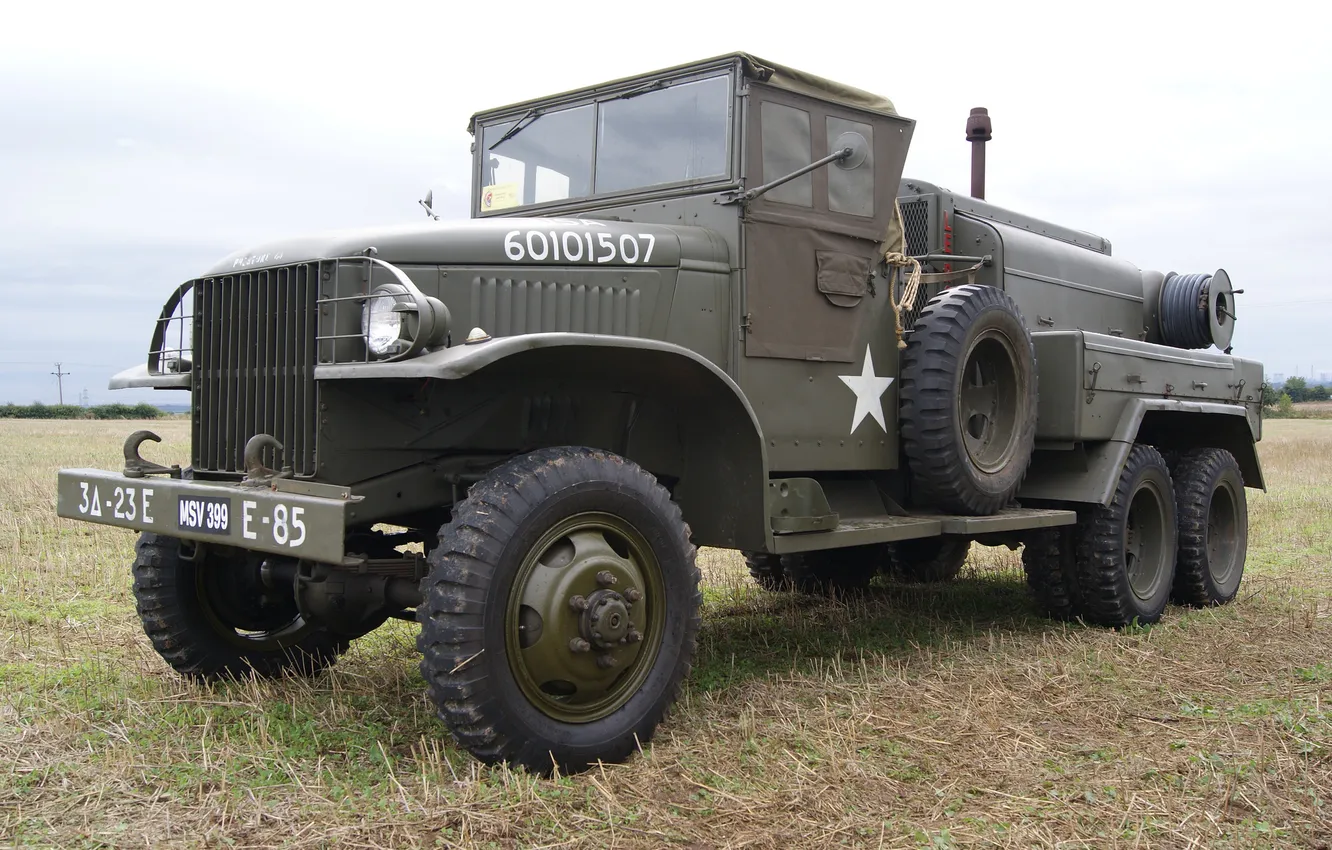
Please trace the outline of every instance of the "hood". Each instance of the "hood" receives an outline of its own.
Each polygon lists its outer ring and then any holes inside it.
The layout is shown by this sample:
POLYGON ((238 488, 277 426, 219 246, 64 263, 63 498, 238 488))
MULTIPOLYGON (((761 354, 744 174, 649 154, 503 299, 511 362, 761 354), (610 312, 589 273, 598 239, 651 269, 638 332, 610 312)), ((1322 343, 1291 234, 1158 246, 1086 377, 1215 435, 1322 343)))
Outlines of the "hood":
POLYGON ((697 227, 583 219, 515 217, 493 217, 479 220, 431 221, 407 225, 333 232, 275 241, 233 253, 204 273, 206 277, 259 268, 361 255, 368 247, 376 248, 376 258, 395 264, 432 265, 589 265, 674 267, 680 264, 683 243, 692 259, 726 263, 729 257, 720 238, 697 227))

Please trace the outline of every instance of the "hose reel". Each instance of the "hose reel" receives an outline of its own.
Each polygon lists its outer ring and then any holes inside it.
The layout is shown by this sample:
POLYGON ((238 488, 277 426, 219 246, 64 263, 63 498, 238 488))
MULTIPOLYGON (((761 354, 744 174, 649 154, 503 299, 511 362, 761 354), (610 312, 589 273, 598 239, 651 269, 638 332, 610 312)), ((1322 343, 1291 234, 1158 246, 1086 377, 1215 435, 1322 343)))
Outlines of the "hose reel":
POLYGON ((1224 350, 1231 344, 1236 318, 1235 292, 1226 272, 1220 268, 1213 274, 1167 274, 1161 290, 1159 306, 1161 341, 1168 346, 1185 349, 1202 349, 1214 345, 1224 350))

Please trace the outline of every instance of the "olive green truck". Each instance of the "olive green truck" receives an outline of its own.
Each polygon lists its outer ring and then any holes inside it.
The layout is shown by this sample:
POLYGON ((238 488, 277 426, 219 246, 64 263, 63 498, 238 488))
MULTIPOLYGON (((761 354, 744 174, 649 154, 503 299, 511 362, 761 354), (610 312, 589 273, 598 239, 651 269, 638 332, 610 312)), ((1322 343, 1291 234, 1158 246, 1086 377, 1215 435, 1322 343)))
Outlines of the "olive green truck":
POLYGON ((1034 596, 1051 615, 1111 626, 1156 622, 1169 602, 1212 606, 1235 598, 1246 556, 1246 487, 1264 487, 1258 458, 1262 365, 1229 354, 1236 302, 1227 275, 1144 271, 1113 255, 1107 240, 982 201, 986 115, 972 113, 973 194, 901 177, 914 126, 884 98, 740 53, 479 113, 473 119, 471 220, 440 221, 427 197, 421 223, 284 240, 235 253, 173 291, 156 325, 145 364, 116 376, 111 385, 190 391, 192 463, 168 469, 140 456, 149 431, 129 435, 123 471, 60 471, 58 515, 140 531, 132 583, 145 632, 170 666, 195 679, 316 673, 389 617, 418 621, 421 671, 439 714, 460 745, 480 758, 545 771, 624 759, 653 735, 688 674, 701 620, 696 545, 741 549, 758 584, 776 592, 855 593, 884 572, 905 580, 946 581, 957 574, 972 542, 1019 547, 1034 596))

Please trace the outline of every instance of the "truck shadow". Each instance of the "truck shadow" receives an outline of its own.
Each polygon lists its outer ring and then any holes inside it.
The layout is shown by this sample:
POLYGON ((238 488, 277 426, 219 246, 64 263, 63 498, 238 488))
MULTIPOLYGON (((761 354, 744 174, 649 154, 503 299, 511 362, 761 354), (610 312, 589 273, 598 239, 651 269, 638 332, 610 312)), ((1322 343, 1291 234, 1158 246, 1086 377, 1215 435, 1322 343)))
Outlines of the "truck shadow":
POLYGON ((907 657, 929 647, 959 647, 982 642, 989 646, 994 633, 1033 634, 1068 628, 1041 615, 1020 576, 985 574, 941 585, 885 583, 853 598, 824 598, 789 592, 773 593, 747 589, 713 595, 706 601, 691 684, 700 693, 723 689, 751 679, 800 669, 814 660, 836 658, 854 663, 870 657, 877 665, 884 658, 907 657))

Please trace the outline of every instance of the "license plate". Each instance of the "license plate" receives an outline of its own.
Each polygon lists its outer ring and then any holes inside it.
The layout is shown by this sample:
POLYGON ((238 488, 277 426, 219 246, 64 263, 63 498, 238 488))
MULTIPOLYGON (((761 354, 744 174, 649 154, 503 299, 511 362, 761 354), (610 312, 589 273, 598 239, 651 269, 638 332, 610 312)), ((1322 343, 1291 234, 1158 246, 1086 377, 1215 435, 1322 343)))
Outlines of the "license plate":
POLYGON ((228 534, 230 518, 230 499, 223 497, 191 496, 181 496, 178 501, 178 529, 223 535, 228 534))

